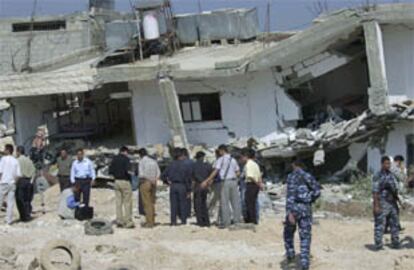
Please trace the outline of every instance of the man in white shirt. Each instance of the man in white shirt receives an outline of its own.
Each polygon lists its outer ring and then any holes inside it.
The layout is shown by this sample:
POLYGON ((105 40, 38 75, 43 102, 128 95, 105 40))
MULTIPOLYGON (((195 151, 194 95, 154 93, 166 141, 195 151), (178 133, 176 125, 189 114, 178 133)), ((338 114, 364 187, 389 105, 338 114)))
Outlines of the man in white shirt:
POLYGON ((94 166, 91 160, 85 157, 84 156, 84 152, 82 148, 77 151, 77 159, 72 163, 71 172, 70 178, 73 185, 79 185, 80 192, 76 193, 76 200, 80 203, 80 198, 82 194, 82 203, 87 207, 89 206, 91 186, 92 182, 96 179, 96 174, 94 166))
POLYGON ((222 182, 223 180, 223 185, 220 198, 221 205, 222 225, 223 229, 231 225, 231 217, 233 217, 233 223, 237 224, 242 222, 241 213, 241 208, 240 195, 238 187, 238 178, 240 174, 240 169, 238 164, 236 160, 229 154, 228 149, 226 145, 220 145, 218 149, 220 154, 220 158, 216 162, 212 173, 203 185, 210 185, 214 180, 214 179, 218 173, 222 182))
POLYGON ((7 195, 7 206, 6 223, 10 225, 13 221, 13 212, 15 197, 16 186, 16 182, 21 175, 20 166, 18 161, 13 155, 14 149, 13 145, 7 144, 5 147, 4 155, 0 161, 0 202, 2 202, 7 195))

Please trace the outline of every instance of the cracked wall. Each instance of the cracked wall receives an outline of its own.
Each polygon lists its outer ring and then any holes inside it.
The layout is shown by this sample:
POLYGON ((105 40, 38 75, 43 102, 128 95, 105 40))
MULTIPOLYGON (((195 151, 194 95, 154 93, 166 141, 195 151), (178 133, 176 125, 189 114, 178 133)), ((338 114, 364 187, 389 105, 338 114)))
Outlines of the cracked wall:
MULTIPOLYGON (((382 26, 383 33, 384 49, 386 69, 389 91, 389 95, 392 100, 398 97, 405 99, 414 99, 414 78, 413 74, 414 66, 414 27, 399 25, 388 26, 382 26)), ((395 126, 393 130, 388 133, 385 149, 386 155, 403 155, 409 161, 407 144, 409 136, 414 134, 414 123, 410 122, 404 122, 395 126)), ((375 171, 380 168, 380 159, 382 154, 377 148, 370 148, 368 151, 368 170, 375 171)))
MULTIPOLYGON (((295 108, 296 104, 284 94, 284 90, 275 84, 273 74, 269 71, 264 71, 228 78, 214 78, 205 80, 189 81, 175 81, 176 89, 178 94, 210 93, 219 92, 220 96, 222 117, 222 121, 214 121, 191 123, 185 123, 188 140, 191 144, 205 143, 212 145, 227 143, 230 138, 237 137, 265 136, 278 130, 278 120, 277 111, 283 115, 284 119, 295 120, 300 117, 298 108, 295 108)), ((162 101, 157 84, 152 81, 129 83, 133 93, 133 105, 137 143, 142 145, 168 142, 170 138, 168 124, 163 112, 162 101)))
MULTIPOLYGON (((98 44, 99 42, 95 36, 96 33, 100 32, 95 24, 89 22, 87 18, 80 16, 40 17, 36 17, 35 22, 45 22, 57 20, 66 21, 66 28, 64 29, 37 31, 33 31, 33 39, 31 43, 30 58, 30 66, 61 57, 82 49, 98 44)), ((6 19, 0 20, 0 71, 4 74, 15 72, 20 70, 25 62, 28 44, 28 41, 32 35, 30 31, 16 32, 11 31, 13 23, 27 23, 31 21, 25 17, 20 19, 6 19)))

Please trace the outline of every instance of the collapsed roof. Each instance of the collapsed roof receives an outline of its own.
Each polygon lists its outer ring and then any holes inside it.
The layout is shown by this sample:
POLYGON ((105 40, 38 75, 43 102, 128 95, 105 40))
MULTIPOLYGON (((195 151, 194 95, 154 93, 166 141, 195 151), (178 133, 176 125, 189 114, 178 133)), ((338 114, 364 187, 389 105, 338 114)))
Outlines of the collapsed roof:
MULTIPOLYGON (((314 131, 305 128, 296 130, 289 133, 279 133, 263 139, 266 143, 262 142, 258 148, 264 158, 290 158, 300 154, 312 153, 319 148, 323 148, 326 152, 332 150, 347 146, 353 143, 367 141, 375 135, 384 135, 388 130, 392 129, 392 124, 402 121, 414 121, 414 100, 408 100, 397 104, 393 104, 390 111, 383 115, 375 115, 367 111, 353 119, 341 121, 337 123, 329 122, 322 124, 319 129, 314 131)), ((259 143, 262 140, 258 139, 259 143)))

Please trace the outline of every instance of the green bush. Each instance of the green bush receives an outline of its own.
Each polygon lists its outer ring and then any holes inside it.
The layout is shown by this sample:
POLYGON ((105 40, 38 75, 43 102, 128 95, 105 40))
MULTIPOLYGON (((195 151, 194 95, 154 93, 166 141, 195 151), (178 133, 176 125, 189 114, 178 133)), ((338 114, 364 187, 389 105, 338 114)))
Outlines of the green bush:
POLYGON ((366 201, 370 201, 372 197, 372 176, 369 175, 364 177, 355 179, 351 182, 350 186, 344 190, 346 194, 350 194, 352 195, 354 200, 366 201))

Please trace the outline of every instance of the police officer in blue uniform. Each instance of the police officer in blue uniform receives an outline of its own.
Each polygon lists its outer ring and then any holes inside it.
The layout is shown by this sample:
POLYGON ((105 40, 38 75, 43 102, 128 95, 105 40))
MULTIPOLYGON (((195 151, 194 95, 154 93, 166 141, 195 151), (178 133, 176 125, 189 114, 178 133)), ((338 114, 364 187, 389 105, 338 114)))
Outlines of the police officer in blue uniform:
POLYGON ((286 219, 284 229, 284 239, 287 259, 288 263, 294 261, 295 256, 294 241, 294 236, 297 226, 299 229, 300 245, 301 250, 300 259, 302 270, 306 270, 309 269, 310 263, 310 254, 312 222, 312 203, 318 199, 321 193, 319 184, 313 176, 303 170, 304 166, 302 162, 298 160, 292 162, 293 172, 288 175, 287 182, 286 213, 286 219))
POLYGON ((399 240, 399 220, 398 197, 398 190, 396 183, 395 175, 390 171, 391 165, 390 157, 384 156, 381 160, 381 170, 374 175, 372 184, 374 219, 375 224, 374 231, 374 240, 376 249, 379 250, 383 248, 383 237, 386 220, 389 219, 389 223, 391 230, 391 239, 393 248, 399 248, 400 245, 399 240))

